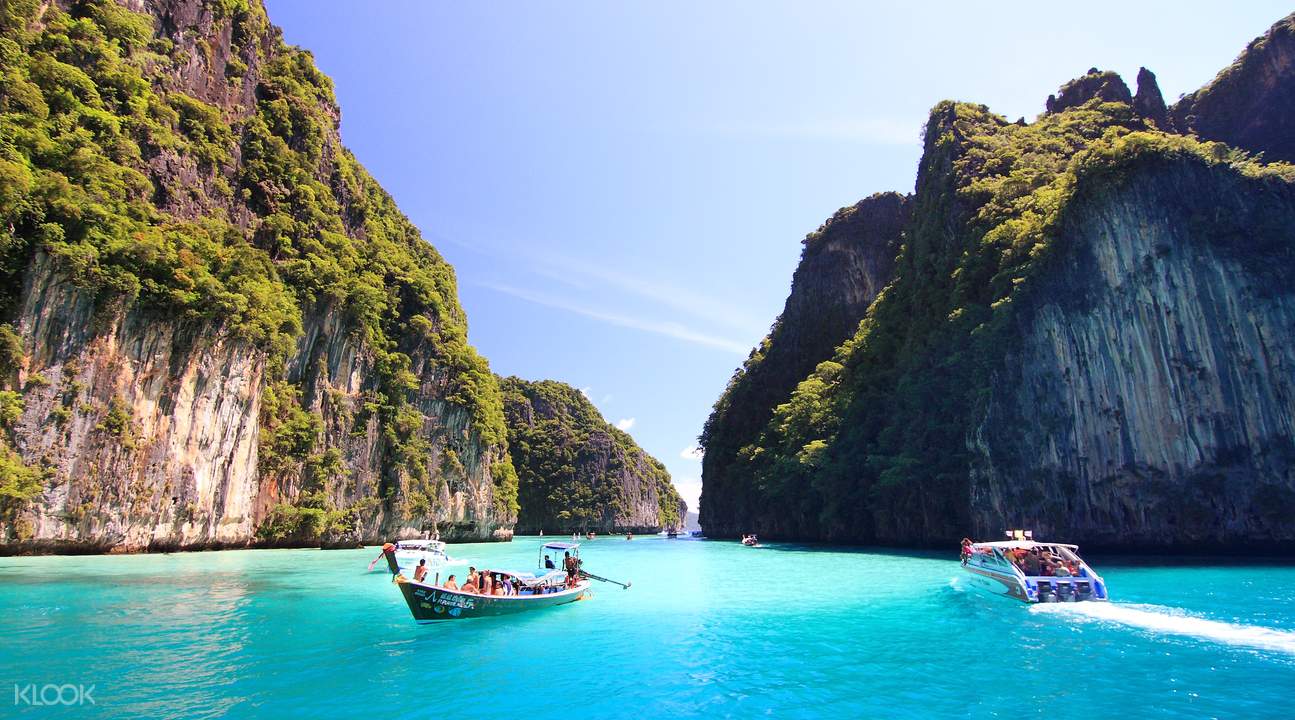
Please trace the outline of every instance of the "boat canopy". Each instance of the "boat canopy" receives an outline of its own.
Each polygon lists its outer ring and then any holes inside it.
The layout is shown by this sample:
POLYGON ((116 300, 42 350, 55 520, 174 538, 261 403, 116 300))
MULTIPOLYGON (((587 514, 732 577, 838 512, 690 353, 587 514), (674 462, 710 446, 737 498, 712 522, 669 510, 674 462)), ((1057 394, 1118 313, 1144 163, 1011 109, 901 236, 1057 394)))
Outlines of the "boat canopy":
POLYGON ((1010 540, 1008 541, 1001 541, 973 543, 973 547, 983 548, 983 547, 1003 549, 1029 549, 1048 546, 1057 547, 1063 547, 1074 550, 1078 547, 1077 545, 1061 543, 1043 542, 1028 540, 1010 540))
POLYGON ((579 547, 579 543, 565 542, 550 542, 543 545, 544 549, 563 551, 575 549, 579 547))

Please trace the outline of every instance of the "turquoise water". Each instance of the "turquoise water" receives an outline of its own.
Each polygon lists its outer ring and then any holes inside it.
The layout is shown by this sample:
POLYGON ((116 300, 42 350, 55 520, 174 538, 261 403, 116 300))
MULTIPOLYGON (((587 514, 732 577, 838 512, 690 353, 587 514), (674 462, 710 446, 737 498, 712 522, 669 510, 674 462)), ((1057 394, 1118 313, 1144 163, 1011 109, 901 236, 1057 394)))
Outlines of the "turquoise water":
MULTIPOLYGON (((417 626, 386 575, 364 571, 376 551, 266 550, 143 556, 0 558, 0 714, 39 717, 438 717, 509 718, 994 717, 1105 718, 1292 717, 1295 709, 1295 567, 1214 561, 1168 566, 1089 558, 1106 577, 1116 603, 1032 608, 973 589, 962 579, 954 548, 945 556, 779 546, 748 550, 733 542, 605 539, 583 545, 587 570, 634 583, 630 591, 598 584, 592 601, 511 617, 417 626), (94 684, 93 707, 36 707, 10 705, 10 683, 94 684)), ((451 545, 451 554, 482 567, 533 568, 538 540, 521 538, 511 544, 451 545)))

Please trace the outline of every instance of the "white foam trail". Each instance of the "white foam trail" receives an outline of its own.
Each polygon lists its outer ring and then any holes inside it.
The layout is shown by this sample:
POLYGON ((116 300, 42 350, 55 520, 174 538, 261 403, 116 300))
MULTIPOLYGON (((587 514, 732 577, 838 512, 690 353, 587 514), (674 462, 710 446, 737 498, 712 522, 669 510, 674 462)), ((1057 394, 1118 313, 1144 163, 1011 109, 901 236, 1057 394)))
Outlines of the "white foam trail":
POLYGON ((1107 603, 1103 602, 1080 602, 1076 603, 1039 604, 1029 607, 1032 612, 1077 615, 1085 619, 1122 624, 1164 634, 1189 636, 1235 646, 1282 652, 1295 655, 1295 631, 1274 629, 1260 626, 1230 623, 1191 616, 1178 609, 1155 605, 1107 603))

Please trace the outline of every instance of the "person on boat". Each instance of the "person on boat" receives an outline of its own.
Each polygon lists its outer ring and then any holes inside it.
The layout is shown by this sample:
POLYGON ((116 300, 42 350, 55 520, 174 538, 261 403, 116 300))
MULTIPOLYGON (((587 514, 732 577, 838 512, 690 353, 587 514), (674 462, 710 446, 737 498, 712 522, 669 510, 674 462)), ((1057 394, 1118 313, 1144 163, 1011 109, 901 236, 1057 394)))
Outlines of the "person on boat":
POLYGON ((428 570, 426 564, 426 558, 420 559, 419 563, 414 572, 414 582, 423 582, 426 577, 428 570))
POLYGON ((461 593, 475 594, 479 591, 475 581, 475 576, 470 575, 463 585, 459 590, 461 593))
POLYGON ((505 591, 504 595, 512 596, 518 594, 514 585, 513 585, 511 576, 503 576, 502 586, 505 591))
POLYGON ((446 580, 443 587, 449 590, 458 590, 459 588, 454 574, 450 574, 446 580))
POLYGON ((544 565, 546 569, 555 569, 555 565, 552 557, 546 554, 544 557, 544 565))
POLYGON ((970 538, 964 537, 961 542, 961 560, 963 565, 966 565, 972 553, 972 548, 973 542, 970 538))
POLYGON ((1028 576, 1039 576, 1041 568, 1040 560, 1037 549, 1031 549, 1025 556, 1021 564, 1022 571, 1028 576))
POLYGON ((480 576, 479 581, 480 593, 484 595, 493 595, 493 581, 491 573, 488 571, 483 571, 480 576))

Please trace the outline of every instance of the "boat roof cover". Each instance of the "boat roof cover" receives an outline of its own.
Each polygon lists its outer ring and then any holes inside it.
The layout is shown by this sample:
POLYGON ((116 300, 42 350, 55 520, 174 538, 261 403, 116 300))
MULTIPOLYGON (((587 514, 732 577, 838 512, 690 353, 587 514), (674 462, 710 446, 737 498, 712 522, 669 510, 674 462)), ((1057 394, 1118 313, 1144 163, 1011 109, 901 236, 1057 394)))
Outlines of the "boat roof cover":
POLYGON ((579 543, 565 542, 550 542, 543 545, 543 549, 562 550, 569 550, 579 548, 579 543))
POLYGON ((1004 549, 1030 549, 1035 547, 1050 546, 1065 547, 1071 549, 1077 549, 1078 545, 1050 542, 1045 542, 1026 540, 1011 540, 1007 541, 1002 541, 973 543, 973 547, 988 547, 1004 549))

